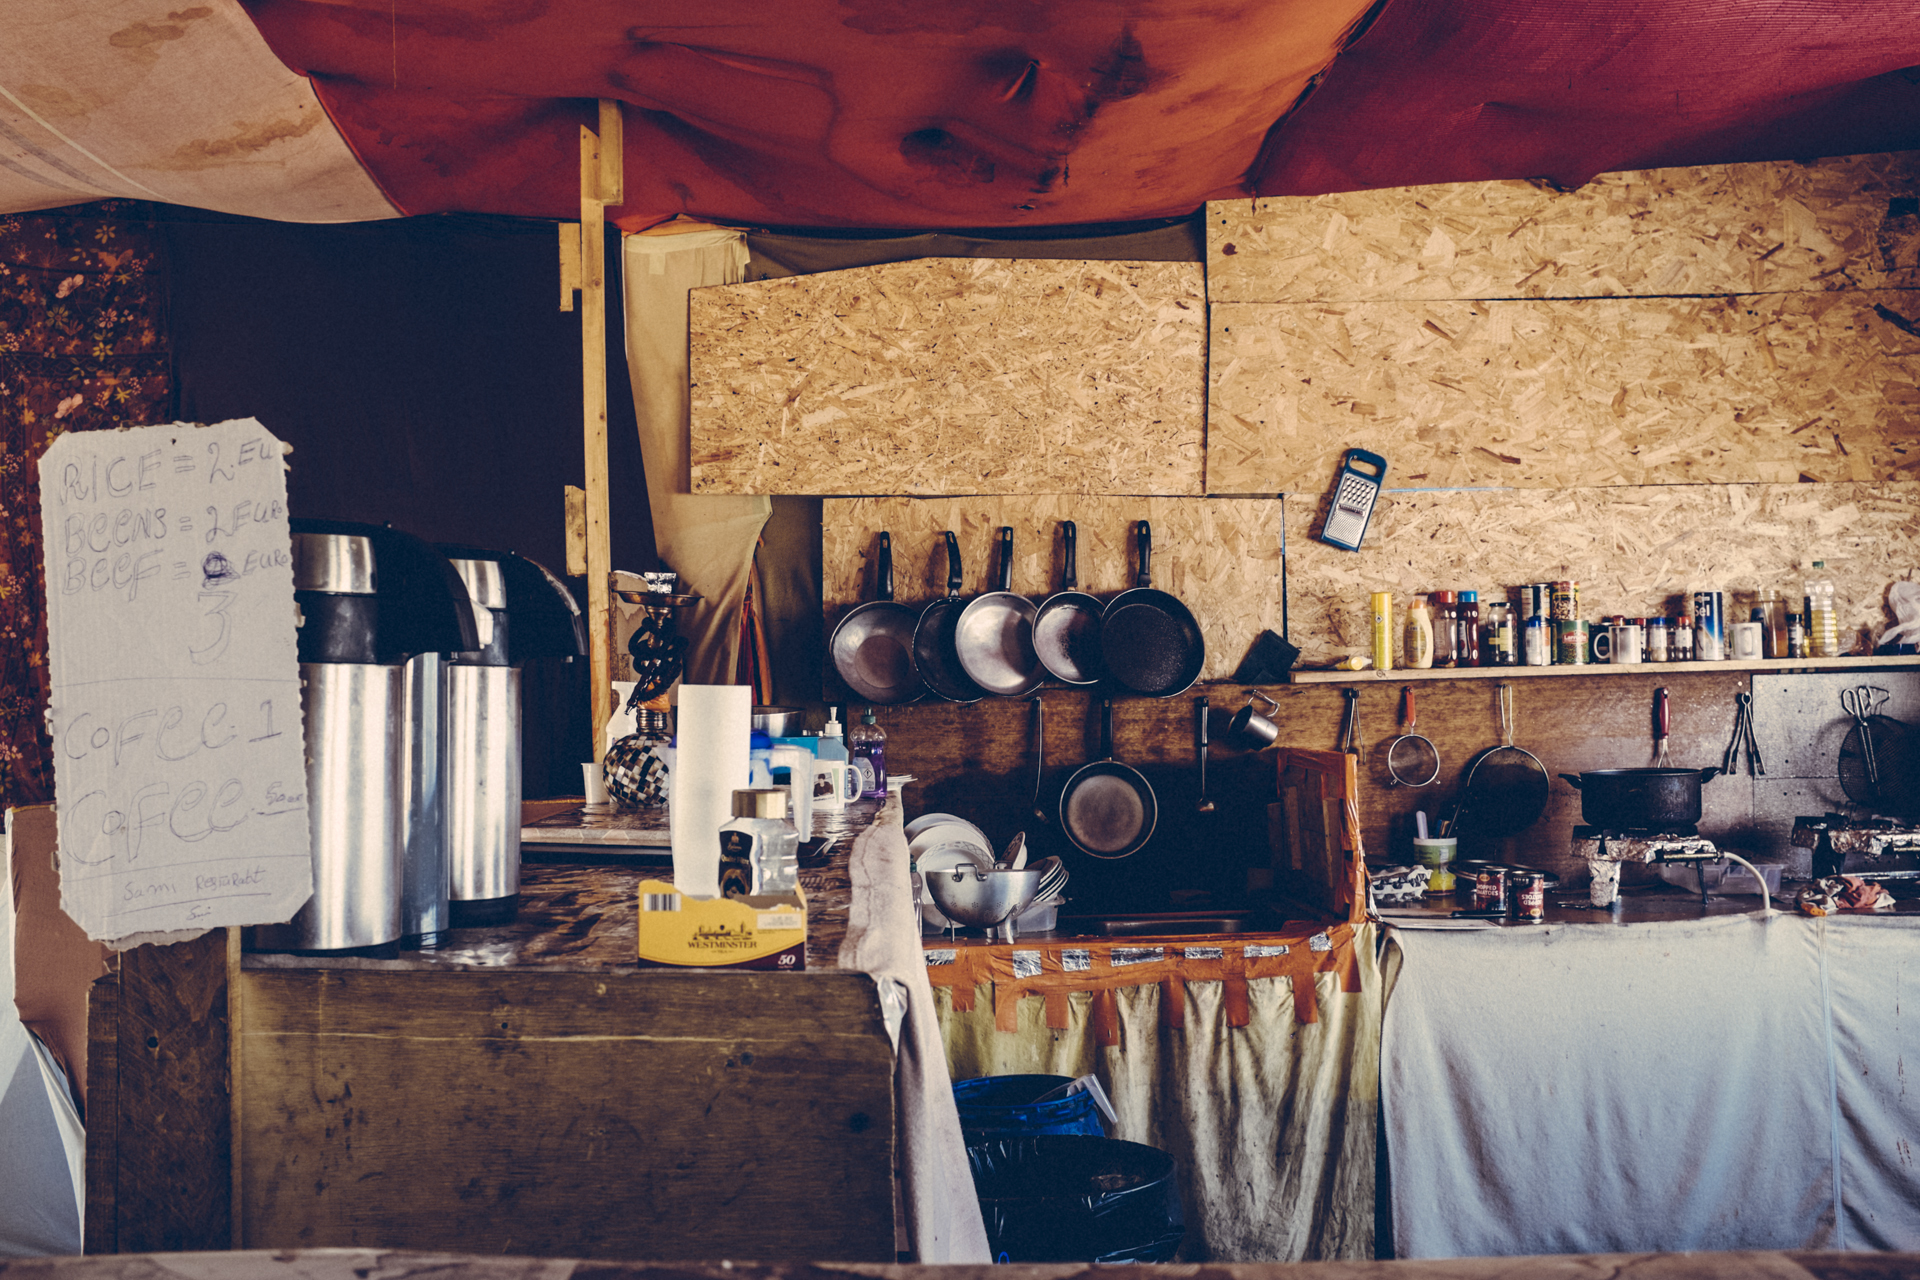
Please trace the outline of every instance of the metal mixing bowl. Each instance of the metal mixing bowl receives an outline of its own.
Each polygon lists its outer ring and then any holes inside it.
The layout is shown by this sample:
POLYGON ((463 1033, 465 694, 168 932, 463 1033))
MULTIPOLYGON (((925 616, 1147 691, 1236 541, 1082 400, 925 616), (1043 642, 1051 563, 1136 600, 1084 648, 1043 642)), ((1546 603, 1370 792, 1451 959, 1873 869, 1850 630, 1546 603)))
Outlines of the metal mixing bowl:
POLYGON ((984 870, 963 865, 950 870, 924 874, 924 882, 941 912, 953 921, 966 926, 989 929, 999 925, 1023 909, 1032 900, 1045 870, 1038 868, 984 870))
POLYGON ((756 706, 751 709, 750 727, 775 737, 785 737, 797 734, 804 720, 804 709, 794 707, 756 706))

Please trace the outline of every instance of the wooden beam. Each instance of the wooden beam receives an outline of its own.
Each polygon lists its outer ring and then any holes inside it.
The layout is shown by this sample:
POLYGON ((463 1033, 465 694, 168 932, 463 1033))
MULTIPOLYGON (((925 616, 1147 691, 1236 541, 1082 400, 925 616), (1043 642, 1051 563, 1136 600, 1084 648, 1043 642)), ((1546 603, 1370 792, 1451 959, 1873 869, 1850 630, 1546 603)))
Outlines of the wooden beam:
POLYGON ((580 238, 581 324, 583 376, 583 445, 585 464, 589 661, 590 665, 592 756, 597 762, 602 752, 602 729, 612 713, 611 660, 611 567, 607 447, 605 229, 601 177, 601 138, 583 125, 580 130, 581 233, 580 238))

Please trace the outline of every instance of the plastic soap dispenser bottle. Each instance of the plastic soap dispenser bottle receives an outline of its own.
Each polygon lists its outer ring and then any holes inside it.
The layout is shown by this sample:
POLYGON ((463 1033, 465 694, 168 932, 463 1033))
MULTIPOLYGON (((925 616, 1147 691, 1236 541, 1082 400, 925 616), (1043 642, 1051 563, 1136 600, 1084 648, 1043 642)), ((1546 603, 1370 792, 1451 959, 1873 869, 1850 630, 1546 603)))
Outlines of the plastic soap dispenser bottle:
POLYGON ((875 712, 870 706, 862 715, 860 724, 853 726, 848 736, 851 770, 859 773, 858 796, 864 799, 884 799, 886 795, 885 731, 877 724, 875 712))
POLYGON ((816 776, 814 798, 816 807, 832 810, 843 810, 847 801, 858 796, 855 788, 859 777, 851 768, 849 755, 844 736, 844 727, 838 716, 838 706, 828 706, 828 719, 821 732, 816 749, 816 776))
POLYGON ((788 819, 788 791, 783 788, 736 789, 732 795, 733 818, 720 828, 720 892, 723 897, 755 896, 791 892, 797 888, 799 832, 788 819))

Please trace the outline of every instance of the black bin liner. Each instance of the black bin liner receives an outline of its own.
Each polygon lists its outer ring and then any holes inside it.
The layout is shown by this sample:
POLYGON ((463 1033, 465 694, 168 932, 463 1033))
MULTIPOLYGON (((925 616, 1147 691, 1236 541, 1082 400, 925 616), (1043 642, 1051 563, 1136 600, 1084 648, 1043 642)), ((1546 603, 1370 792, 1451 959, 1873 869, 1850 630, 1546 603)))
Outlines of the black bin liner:
POLYGON ((996 1139, 968 1145, 969 1162, 995 1261, 1024 1262, 1079 1261, 1105 1263, 1151 1263, 1172 1260, 1185 1232, 1174 1159, 1157 1148, 1110 1138, 1075 1135, 1038 1135, 996 1139))

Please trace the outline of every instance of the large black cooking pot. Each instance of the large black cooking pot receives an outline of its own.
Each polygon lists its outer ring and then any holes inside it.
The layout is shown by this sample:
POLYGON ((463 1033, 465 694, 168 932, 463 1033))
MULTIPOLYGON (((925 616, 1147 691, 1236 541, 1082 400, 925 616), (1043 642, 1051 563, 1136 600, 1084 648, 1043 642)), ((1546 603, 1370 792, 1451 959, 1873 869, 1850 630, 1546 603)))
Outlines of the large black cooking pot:
POLYGON ((1664 830, 1696 824, 1701 814, 1701 785, 1721 772, 1720 768, 1688 769, 1650 767, 1583 771, 1580 775, 1559 774, 1581 792, 1583 821, 1588 825, 1612 830, 1631 829, 1664 830))

